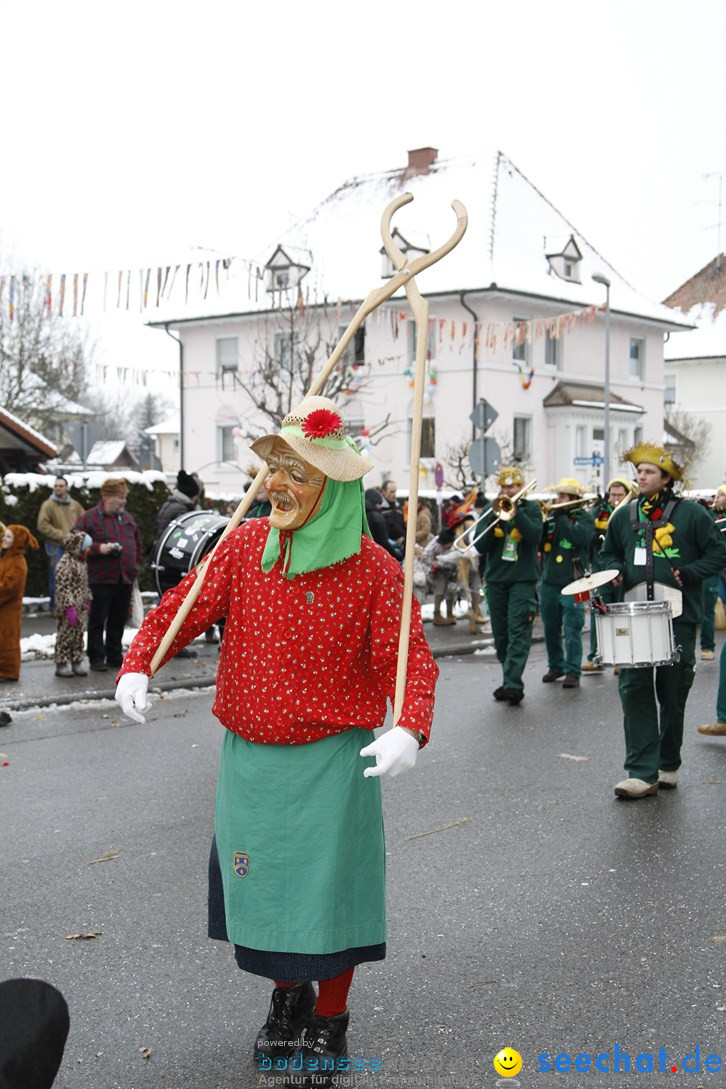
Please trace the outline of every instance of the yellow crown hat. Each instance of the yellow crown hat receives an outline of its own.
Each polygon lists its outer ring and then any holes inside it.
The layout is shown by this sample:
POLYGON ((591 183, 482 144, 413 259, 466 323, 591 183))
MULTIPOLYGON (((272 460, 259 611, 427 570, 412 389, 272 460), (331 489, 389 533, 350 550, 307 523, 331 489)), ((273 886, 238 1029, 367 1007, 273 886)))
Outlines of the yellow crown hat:
POLYGON ((521 468, 514 466, 501 466, 498 473, 497 486, 524 485, 524 477, 521 468))
POLYGON ((628 492, 632 490, 634 486, 634 480, 630 480, 623 476, 624 477, 615 477, 607 483, 606 495, 614 485, 618 485, 624 488, 628 492))
POLYGON ((662 446, 653 441, 639 443, 622 455, 621 461, 628 461, 636 467, 643 462, 654 465, 669 475, 673 480, 682 481, 684 472, 684 468, 675 461, 662 446))
POLYGON ((558 483, 550 486, 547 490, 556 494, 564 494, 581 497, 585 494, 585 489, 576 479, 563 477, 558 483))

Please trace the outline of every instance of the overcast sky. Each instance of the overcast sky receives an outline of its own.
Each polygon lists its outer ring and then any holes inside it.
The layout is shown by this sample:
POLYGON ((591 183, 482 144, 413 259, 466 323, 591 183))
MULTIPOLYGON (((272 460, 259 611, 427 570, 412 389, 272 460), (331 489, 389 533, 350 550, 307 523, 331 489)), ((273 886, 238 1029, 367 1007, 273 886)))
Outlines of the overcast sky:
POLYGON ((0 130, 0 257, 68 272, 167 263, 197 245, 254 257, 285 227, 349 177, 405 165, 407 149, 433 144, 442 158, 500 149, 632 284, 651 299, 662 299, 716 254, 719 180, 703 175, 724 173, 722 220, 726 220, 726 64, 726 5, 720 0, 612 0, 589 3, 554 0, 367 2, 216 0, 65 0, 0 0, 2 126, 0 130))

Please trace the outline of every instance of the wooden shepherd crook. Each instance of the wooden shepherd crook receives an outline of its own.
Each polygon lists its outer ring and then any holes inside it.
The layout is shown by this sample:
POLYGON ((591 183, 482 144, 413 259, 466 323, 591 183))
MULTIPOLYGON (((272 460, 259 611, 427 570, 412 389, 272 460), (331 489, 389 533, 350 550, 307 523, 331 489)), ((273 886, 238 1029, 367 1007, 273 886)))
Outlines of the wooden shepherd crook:
MULTIPOLYGON (((393 242, 390 227, 392 216, 400 208, 414 199, 412 194, 404 193, 389 203, 382 216, 381 231, 385 248, 397 270, 387 283, 371 291, 364 300, 305 396, 313 396, 321 393, 326 381, 365 318, 404 285, 416 322, 417 342, 410 466, 409 509, 404 566, 404 592, 394 710, 394 724, 400 714, 404 694, 409 641, 415 537, 415 531, 425 368, 428 334, 428 305, 418 291, 413 278, 417 273, 439 261, 457 245, 466 231, 468 220, 466 209, 457 199, 451 203, 458 220, 453 235, 442 246, 409 262, 393 242)), ((207 569, 212 562, 217 549, 228 533, 238 526, 252 504, 256 494, 268 474, 267 466, 263 465, 213 549, 195 568, 195 579, 155 653, 150 666, 151 676, 155 674, 199 595, 207 569)))

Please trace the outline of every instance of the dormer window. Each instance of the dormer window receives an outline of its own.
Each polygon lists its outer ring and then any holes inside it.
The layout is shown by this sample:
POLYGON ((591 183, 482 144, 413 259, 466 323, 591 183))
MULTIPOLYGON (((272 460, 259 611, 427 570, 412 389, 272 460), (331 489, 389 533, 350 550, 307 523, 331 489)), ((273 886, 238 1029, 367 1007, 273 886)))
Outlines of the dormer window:
MULTIPOLYGON (((305 264, 303 258, 289 249, 279 245, 265 266, 265 274, 266 290, 270 292, 287 291, 292 288, 297 288, 304 277, 310 270, 310 264, 305 264)), ((304 256, 309 260, 309 253, 304 256)))
MULTIPOLYGON (((582 254, 572 234, 562 249, 557 252, 545 253, 546 258, 549 264, 549 271, 566 281, 577 283, 581 283, 580 264, 582 260, 582 254)), ((552 245, 554 239, 545 239, 545 246, 552 245)))
MULTIPOLYGON (((392 234, 392 239, 407 259, 411 260, 430 252, 430 246, 428 236, 408 229, 405 236, 395 227, 392 234)), ((380 251, 382 258, 382 278, 389 279, 395 274, 396 270, 384 247, 380 251)))

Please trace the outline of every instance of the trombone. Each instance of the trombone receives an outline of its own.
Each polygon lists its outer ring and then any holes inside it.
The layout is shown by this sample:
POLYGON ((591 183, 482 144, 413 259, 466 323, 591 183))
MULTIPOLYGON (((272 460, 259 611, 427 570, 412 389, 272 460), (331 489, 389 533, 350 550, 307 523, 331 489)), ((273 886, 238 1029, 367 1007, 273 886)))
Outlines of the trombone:
POLYGON ((495 526, 500 521, 509 522, 515 517, 517 504, 537 486, 536 478, 526 485, 513 497, 502 495, 497 496, 492 502, 488 510, 475 521, 472 526, 468 527, 454 543, 454 548, 459 552, 464 553, 495 526), (484 522, 489 519, 492 515, 496 517, 476 533, 477 528, 484 522))
POLYGON ((543 516, 546 519, 555 511, 571 508, 575 509, 582 508, 593 502, 585 497, 557 504, 550 504, 542 502, 541 505, 543 516))

